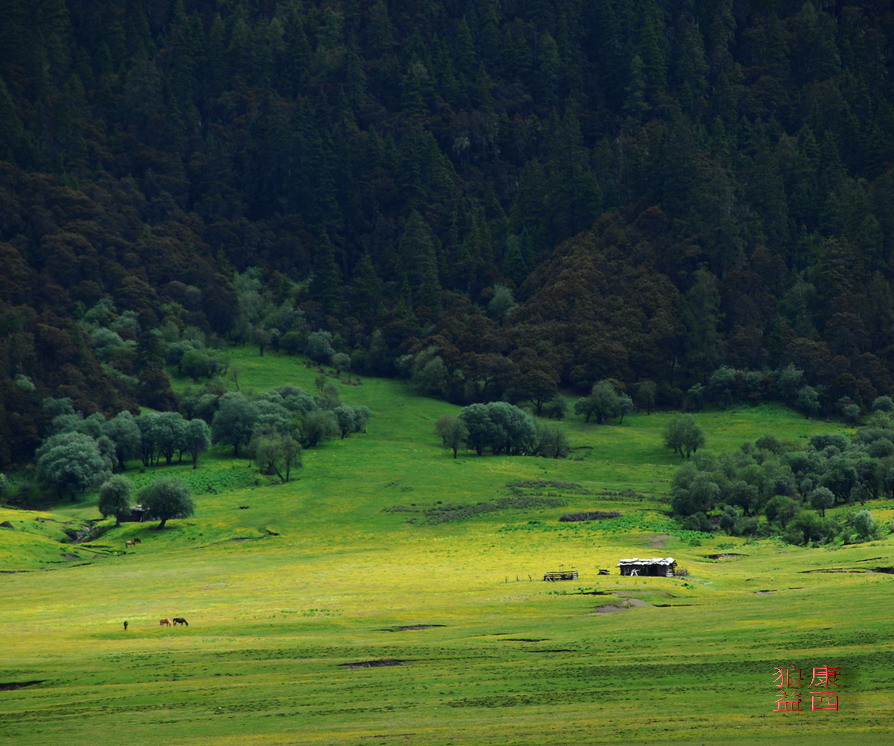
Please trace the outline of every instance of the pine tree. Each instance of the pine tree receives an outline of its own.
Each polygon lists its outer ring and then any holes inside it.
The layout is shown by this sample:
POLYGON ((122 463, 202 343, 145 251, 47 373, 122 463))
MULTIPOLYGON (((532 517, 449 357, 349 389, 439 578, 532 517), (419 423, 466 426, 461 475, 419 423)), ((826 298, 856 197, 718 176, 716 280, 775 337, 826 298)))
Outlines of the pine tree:
POLYGON ((352 284, 351 306, 355 315, 366 321, 374 320, 381 314, 383 307, 383 284, 376 270, 368 253, 364 253, 355 269, 352 284))
POLYGON ((589 161, 589 153, 583 142, 577 113, 569 105, 561 120, 554 118, 550 124, 550 134, 546 144, 550 158, 547 187, 549 207, 552 217, 552 241, 556 244, 591 225, 598 215, 601 207, 602 198, 601 191, 589 161))
POLYGON ((311 295, 323 306, 325 313, 338 316, 342 306, 342 280, 340 268, 336 261, 334 247, 325 232, 316 249, 313 266, 313 275, 310 286, 311 295))
POLYGON ((401 270, 411 292, 413 308, 418 316, 422 319, 430 320, 435 318, 441 309, 440 292, 441 288, 437 277, 437 239, 426 222, 418 212, 413 211, 406 222, 398 244, 401 270))
POLYGON ((642 73, 647 98, 650 103, 657 103, 667 92, 668 56, 664 32, 665 22, 661 8, 655 0, 645 0, 637 10, 639 18, 638 41, 636 48, 636 53, 643 63, 642 73))
POLYGON ((716 279, 708 270, 698 270, 694 275, 693 285, 686 294, 682 315, 682 320, 684 327, 684 346, 687 368, 694 380, 705 380, 718 366, 723 358, 723 341, 719 330, 720 320, 720 297, 716 279))
POLYGON ((1 75, 0 77, 0 159, 19 163, 24 166, 28 166, 30 146, 29 139, 18 115, 15 104, 1 75))
POLYGON ((538 99, 545 106, 550 108, 556 105, 558 98, 560 80, 563 68, 556 42, 547 31, 538 39, 537 71, 534 78, 535 82, 534 87, 538 99))
POLYGON ((644 118, 649 109, 646 97, 646 82, 643 59, 638 55, 634 55, 630 61, 628 82, 624 89, 623 113, 627 116, 640 121, 644 118))
POLYGON ((707 80, 708 66, 702 37, 697 26, 690 17, 680 16, 675 27, 675 43, 672 71, 672 79, 683 110, 690 115, 698 116, 704 106, 707 92, 707 80))
POLYGON ((54 85, 60 87, 70 74, 71 60, 71 28, 69 14, 65 0, 37 0, 34 4, 34 18, 35 30, 41 46, 45 53, 54 85))

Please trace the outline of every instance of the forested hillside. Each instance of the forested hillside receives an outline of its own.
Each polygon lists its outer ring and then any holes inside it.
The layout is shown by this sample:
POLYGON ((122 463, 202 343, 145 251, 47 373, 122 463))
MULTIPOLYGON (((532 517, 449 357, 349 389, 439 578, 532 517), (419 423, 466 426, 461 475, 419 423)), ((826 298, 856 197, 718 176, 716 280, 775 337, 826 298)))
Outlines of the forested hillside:
POLYGON ((502 398, 539 401, 564 384, 583 390, 608 377, 659 405, 678 406, 729 367, 726 398, 806 397, 805 411, 863 406, 894 389, 894 83, 894 12, 885 1, 639 0, 6 0, 0 38, 0 466, 31 457, 50 418, 40 401, 67 396, 82 413, 135 407, 177 408, 163 368, 176 344, 244 342, 302 353, 322 339, 325 353, 347 354, 355 371, 413 375, 422 389, 465 403, 502 398))

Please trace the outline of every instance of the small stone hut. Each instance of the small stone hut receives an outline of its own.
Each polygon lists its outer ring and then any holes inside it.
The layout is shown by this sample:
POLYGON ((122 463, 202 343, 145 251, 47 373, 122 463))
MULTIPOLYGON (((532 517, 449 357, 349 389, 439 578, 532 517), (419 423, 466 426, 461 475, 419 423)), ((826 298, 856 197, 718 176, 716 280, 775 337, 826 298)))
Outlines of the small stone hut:
POLYGON ((140 505, 136 505, 131 508, 129 513, 122 514, 120 517, 120 522, 142 522, 147 517, 145 509, 140 505))
POLYGON ((676 562, 672 557, 665 558, 656 558, 642 559, 638 558, 626 559, 621 559, 618 563, 621 575, 634 576, 648 576, 673 577, 675 573, 676 562))

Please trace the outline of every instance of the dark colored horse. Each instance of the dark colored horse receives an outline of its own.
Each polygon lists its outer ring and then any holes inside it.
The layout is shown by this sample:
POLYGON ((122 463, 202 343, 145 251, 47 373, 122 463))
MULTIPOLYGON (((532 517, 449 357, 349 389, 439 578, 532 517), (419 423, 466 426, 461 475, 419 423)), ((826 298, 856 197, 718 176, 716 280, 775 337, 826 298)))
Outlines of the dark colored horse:
POLYGON ((186 619, 181 617, 176 617, 172 619, 173 623, 174 626, 181 625, 189 626, 189 625, 186 619))

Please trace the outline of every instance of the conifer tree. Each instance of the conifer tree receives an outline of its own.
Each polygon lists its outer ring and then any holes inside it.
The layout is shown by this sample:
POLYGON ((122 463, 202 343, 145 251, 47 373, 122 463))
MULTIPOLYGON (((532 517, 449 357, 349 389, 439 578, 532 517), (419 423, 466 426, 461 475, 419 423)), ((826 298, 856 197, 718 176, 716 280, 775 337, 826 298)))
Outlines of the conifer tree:
POLYGON ((403 274, 412 293, 413 306, 417 314, 426 319, 434 318, 440 309, 440 286, 437 275, 436 243, 437 239, 432 233, 428 225, 418 212, 412 211, 405 225, 398 246, 398 250, 403 274))
POLYGON ((684 342, 688 367, 695 378, 706 378, 709 373, 716 369, 723 356, 723 342, 718 328, 720 320, 720 299, 716 279, 708 270, 698 270, 694 276, 694 283, 686 295, 682 316, 685 332, 684 342))
POLYGON ((340 310, 342 305, 341 290, 341 271, 335 259, 334 248, 325 233, 318 247, 314 259, 314 271, 310 287, 311 293, 322 305, 328 314, 337 314, 340 310))

